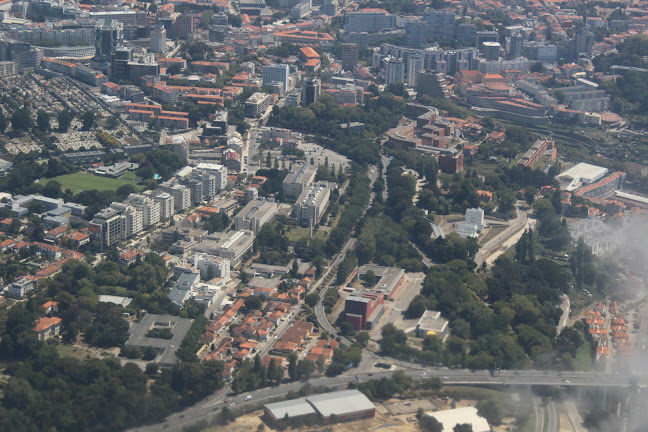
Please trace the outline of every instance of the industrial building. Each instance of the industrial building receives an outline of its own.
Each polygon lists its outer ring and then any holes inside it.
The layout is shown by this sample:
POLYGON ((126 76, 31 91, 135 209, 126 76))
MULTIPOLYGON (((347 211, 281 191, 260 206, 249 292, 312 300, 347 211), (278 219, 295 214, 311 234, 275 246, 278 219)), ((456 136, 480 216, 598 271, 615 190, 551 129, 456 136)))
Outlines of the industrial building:
POLYGON ((338 422, 351 421, 375 417, 375 405, 360 391, 353 389, 315 395, 297 399, 268 404, 264 405, 264 415, 271 424, 276 425, 285 419, 289 420, 304 419, 310 416, 314 418, 319 417, 328 421, 333 415, 338 422))
POLYGON ((441 313, 437 311, 426 310, 417 323, 416 330, 417 337, 424 337, 431 334, 439 336, 443 342, 449 332, 448 321, 441 318, 441 313))

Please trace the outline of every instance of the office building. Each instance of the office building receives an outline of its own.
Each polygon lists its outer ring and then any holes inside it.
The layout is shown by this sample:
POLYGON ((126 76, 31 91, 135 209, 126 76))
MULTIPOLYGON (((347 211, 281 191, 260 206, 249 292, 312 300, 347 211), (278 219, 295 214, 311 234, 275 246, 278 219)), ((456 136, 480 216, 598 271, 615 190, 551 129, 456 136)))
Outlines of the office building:
POLYGON ((129 79, 129 74, 128 63, 133 61, 133 47, 126 47, 122 46, 115 49, 112 54, 110 70, 110 81, 120 83, 129 79))
POLYGON ((509 50, 509 58, 514 59, 521 57, 523 54, 523 46, 524 38, 520 33, 516 33, 511 35, 510 39, 509 50))
POLYGON ((475 24, 471 23, 462 23, 457 26, 457 42, 464 46, 474 46, 476 38, 476 28, 475 24))
POLYGON ((321 88, 321 80, 314 78, 308 78, 310 79, 305 79, 302 85, 302 90, 301 99, 302 105, 306 106, 318 101, 319 99, 321 88))
POLYGON ((260 198, 262 199, 251 200, 235 217, 234 222, 236 231, 251 231, 255 236, 263 225, 272 219, 273 216, 277 213, 279 206, 277 202, 270 198, 260 198))
POLYGON ((444 39, 448 40, 454 38, 455 13, 451 10, 441 10, 433 9, 425 12, 424 15, 424 19, 429 25, 429 32, 428 37, 435 39, 444 39))
POLYGON ((180 16, 176 20, 176 34, 179 39, 187 39, 194 31, 194 26, 195 16, 192 14, 185 14, 180 16))
POLYGON ((289 90, 289 85, 290 67, 286 64, 279 64, 277 65, 267 65, 263 66, 262 72, 263 86, 268 86, 273 83, 282 83, 284 92, 289 90))
POLYGON ((246 117, 253 118, 258 117, 263 114, 267 111, 271 104, 271 95, 266 93, 257 92, 251 95, 246 101, 244 107, 244 114, 246 117))
POLYGON ((393 83, 398 82, 405 82, 404 65, 403 60, 391 57, 386 57, 388 58, 383 59, 384 74, 385 80, 385 85, 388 86, 393 83))
POLYGON ((347 31, 372 33, 384 30, 390 30, 396 27, 396 16, 388 13, 386 10, 377 8, 366 8, 350 12, 346 14, 347 20, 346 27, 347 31))
POLYGON ((361 290, 353 293, 345 299, 344 316, 344 320, 352 325, 356 331, 373 329, 376 324, 384 312, 384 297, 381 292, 372 290, 361 290))
POLYGON ((358 64, 359 58, 359 46, 354 43, 345 43, 341 45, 342 51, 342 66, 343 70, 349 71, 353 71, 358 64))
POLYGON ((577 55, 582 54, 591 55, 593 47, 595 42, 595 38, 594 33, 589 30, 589 28, 584 28, 576 34, 575 45, 577 55))
POLYGON ((166 30, 162 25, 158 25, 152 28, 151 35, 151 51, 155 53, 163 53, 166 48, 166 30))
POLYGON ((95 31, 96 32, 95 41, 95 59, 101 62, 107 62, 111 60, 113 52, 122 42, 122 33, 123 25, 116 20, 112 19, 102 19, 98 21, 95 31))
POLYGON ((285 198, 290 199, 296 199, 300 196, 307 185, 314 181, 317 171, 317 167, 304 162, 298 162, 293 164, 289 172, 284 179, 282 185, 285 198))
POLYGON ((300 195, 293 208, 293 215, 299 223, 309 224, 309 226, 313 226, 318 223, 326 210, 329 202, 331 191, 330 185, 326 182, 314 183, 307 186, 300 195))
POLYGON ((483 42, 499 42, 499 33, 496 31, 477 31, 475 37, 475 46, 481 53, 483 42))
POLYGON ((482 43, 482 47, 480 51, 482 55, 486 60, 490 61, 499 59, 499 55, 501 47, 500 42, 494 42, 486 41, 482 43))

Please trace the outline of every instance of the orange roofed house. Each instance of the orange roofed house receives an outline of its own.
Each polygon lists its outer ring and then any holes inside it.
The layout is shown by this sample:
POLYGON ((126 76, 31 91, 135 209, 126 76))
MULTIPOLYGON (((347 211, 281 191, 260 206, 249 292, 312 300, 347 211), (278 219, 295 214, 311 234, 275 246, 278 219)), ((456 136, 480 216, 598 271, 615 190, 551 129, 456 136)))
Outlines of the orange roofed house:
POLYGON ((57 317, 48 318, 50 317, 46 317, 37 320, 33 329, 37 334, 39 341, 44 341, 60 333, 61 324, 62 320, 57 317))

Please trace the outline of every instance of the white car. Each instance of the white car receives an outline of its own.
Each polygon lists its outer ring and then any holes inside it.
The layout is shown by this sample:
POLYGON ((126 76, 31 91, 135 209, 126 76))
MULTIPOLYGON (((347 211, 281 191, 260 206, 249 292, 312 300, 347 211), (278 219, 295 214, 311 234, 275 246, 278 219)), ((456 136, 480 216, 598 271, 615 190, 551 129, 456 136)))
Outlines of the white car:
POLYGON ((251 400, 252 398, 252 396, 251 395, 247 395, 245 398, 245 401, 251 400))

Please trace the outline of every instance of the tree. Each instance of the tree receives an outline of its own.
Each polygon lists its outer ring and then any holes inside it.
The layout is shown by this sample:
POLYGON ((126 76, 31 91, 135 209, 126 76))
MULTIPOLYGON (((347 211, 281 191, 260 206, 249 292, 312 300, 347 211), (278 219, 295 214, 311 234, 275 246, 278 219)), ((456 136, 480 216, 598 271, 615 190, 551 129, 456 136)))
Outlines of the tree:
POLYGON ((13 114, 11 119, 12 129, 16 131, 27 131, 33 126, 33 122, 28 110, 25 108, 21 108, 16 110, 13 114))
POLYGON ((148 10, 149 13, 155 15, 157 12, 158 8, 156 3, 155 2, 151 2, 149 5, 148 10))
POLYGON ((51 128, 50 121, 50 116, 45 110, 41 109, 37 111, 37 128, 43 132, 49 132, 51 128))
POLYGON ((74 116, 71 112, 65 109, 63 110, 58 112, 57 117, 60 132, 66 132, 68 131, 74 116))
POLYGON ((95 124, 96 120, 95 112, 93 111, 87 111, 81 116, 82 128, 85 130, 89 130, 93 128, 95 124))
POLYGON ((375 273, 371 270, 370 270, 366 272, 365 275, 364 279, 367 284, 369 287, 373 287, 376 283, 376 277, 375 273))
POLYGON ((443 425, 437 420, 433 416, 423 415, 419 420, 419 425, 422 431, 427 432, 443 432, 443 425))
POLYGON ((291 380, 293 380, 297 379, 297 354, 293 352, 288 357, 289 362, 288 367, 288 374, 291 380))
POLYGON ((4 133, 8 125, 8 122, 3 110, 0 107, 0 133, 4 133))
MULTIPOLYGON (((106 122, 106 128, 111 130, 116 128, 119 124, 119 117, 115 115, 111 115, 106 122)), ((156 3, 151 3, 154 4, 156 3)))
POLYGON ((159 369, 159 365, 157 363, 153 362, 149 363, 147 363, 145 369, 145 373, 149 375, 156 375, 159 369))
POLYGON ((370 338, 369 334, 365 331, 361 331, 356 334, 356 340, 362 347, 366 347, 370 338))
POLYGON ((478 414, 483 417, 487 419, 490 424, 497 426, 501 424, 504 410, 501 401, 494 399, 486 399, 478 402, 476 406, 478 410, 478 414))
POLYGON ((530 65, 529 70, 530 72, 539 73, 543 73, 545 69, 543 64, 540 62, 535 62, 530 65))
POLYGON ((311 308, 315 307, 319 300, 319 296, 316 292, 312 292, 312 293, 307 294, 304 298, 305 303, 311 308))
POLYGON ((473 432, 473 429, 471 424, 467 423, 462 423, 464 424, 456 424, 453 429, 453 432, 473 432))
POLYGON ((423 314, 427 308, 427 298, 423 295, 419 294, 413 298, 408 307, 405 313, 406 318, 409 319, 420 318, 423 314))

